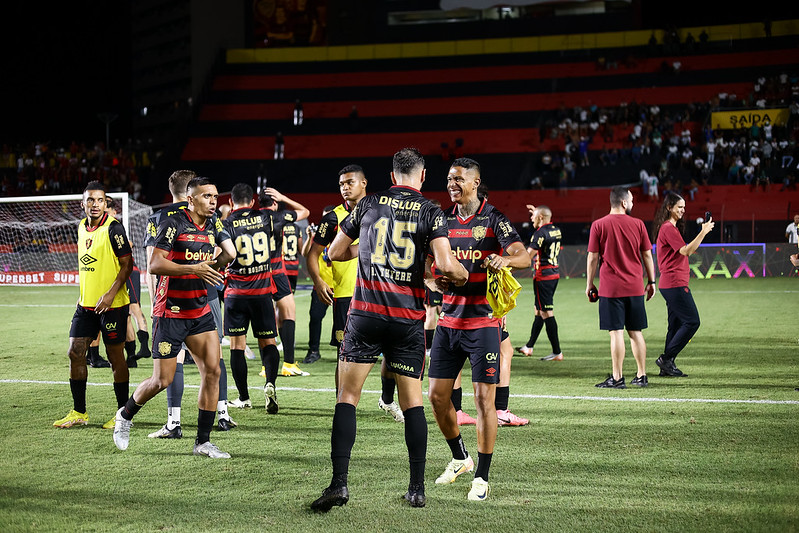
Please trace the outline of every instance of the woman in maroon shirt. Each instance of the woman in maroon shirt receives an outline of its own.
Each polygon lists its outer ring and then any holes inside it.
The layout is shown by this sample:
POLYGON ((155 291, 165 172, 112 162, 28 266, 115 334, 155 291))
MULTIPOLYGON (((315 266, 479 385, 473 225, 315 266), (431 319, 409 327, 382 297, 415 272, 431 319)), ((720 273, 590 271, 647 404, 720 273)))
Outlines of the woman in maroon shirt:
POLYGON ((666 194, 662 204, 655 215, 652 229, 653 241, 657 241, 656 252, 658 268, 660 275, 659 289, 667 304, 668 318, 668 328, 664 352, 655 362, 660 368, 660 376, 668 376, 679 377, 686 375, 675 366, 675 358, 695 334, 700 324, 699 315, 689 288, 689 265, 688 256, 696 251, 706 235, 713 229, 715 224, 710 217, 702 224, 699 234, 688 244, 683 240, 685 204, 685 200, 677 194, 666 194))

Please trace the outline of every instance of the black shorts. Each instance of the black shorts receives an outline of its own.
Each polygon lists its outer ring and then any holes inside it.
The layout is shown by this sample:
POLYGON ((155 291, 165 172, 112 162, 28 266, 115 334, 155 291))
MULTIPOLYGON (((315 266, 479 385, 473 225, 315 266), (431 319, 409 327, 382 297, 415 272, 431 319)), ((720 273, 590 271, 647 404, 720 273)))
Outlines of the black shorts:
POLYGON ((127 330, 127 319, 129 315, 129 306, 125 305, 118 308, 112 308, 102 314, 98 314, 92 309, 87 309, 81 306, 77 307, 72 319, 69 336, 73 338, 90 338, 94 340, 99 332, 102 332, 103 341, 106 345, 111 344, 117 344, 125 342, 127 330))
POLYGON ((292 274, 287 274, 287 277, 290 285, 291 291, 293 294, 296 290, 296 288, 298 280, 298 275, 299 274, 296 273, 292 274))
POLYGON ((425 355, 425 339, 422 321, 407 323, 357 315, 351 315, 347 322, 339 359, 348 362, 374 364, 382 353, 390 372, 419 379, 424 371, 425 355))
POLYGON ((434 335, 430 358, 429 378, 438 379, 456 379, 466 360, 470 361, 472 372, 472 382, 495 384, 499 382, 501 327, 490 327, 468 330, 462 330, 438 326, 434 335))
POLYGON ((175 358, 183 346, 184 341, 187 337, 211 331, 216 331, 216 325, 211 312, 194 319, 183 319, 164 317, 153 317, 153 334, 152 357, 156 359, 164 359, 175 358))
POLYGON ((266 297, 250 298, 244 298, 229 296, 225 299, 224 328, 224 334, 230 336, 239 336, 248 334, 248 325, 252 324, 253 333, 255 337, 260 339, 273 338, 277 336, 274 308, 271 298, 266 297))
POLYGON ((533 284, 534 292, 535 308, 540 311, 553 311, 554 307, 553 303, 554 295, 559 279, 554 279, 552 280, 534 280, 533 284))
POLYGON ((292 291, 290 283, 288 277, 285 273, 273 273, 272 280, 275 287, 276 291, 273 295, 274 302, 276 302, 287 296, 291 295, 292 291))
POLYGON ((644 296, 640 296, 611 298, 605 297, 600 297, 599 302, 599 316, 600 330, 621 330, 625 329, 635 331, 640 331, 648 327, 644 296))
POLYGON ((334 298, 333 309, 333 326, 330 344, 332 346, 340 347, 344 337, 344 332, 347 321, 347 317, 351 301, 351 297, 347 297, 345 298, 334 298))
POLYGON ((131 275, 126 282, 126 285, 128 292, 131 304, 141 304, 141 286, 140 273, 138 270, 134 270, 131 275))
POLYGON ((437 306, 441 306, 443 301, 443 293, 436 291, 431 291, 429 288, 425 287, 425 296, 424 305, 433 307, 437 306))

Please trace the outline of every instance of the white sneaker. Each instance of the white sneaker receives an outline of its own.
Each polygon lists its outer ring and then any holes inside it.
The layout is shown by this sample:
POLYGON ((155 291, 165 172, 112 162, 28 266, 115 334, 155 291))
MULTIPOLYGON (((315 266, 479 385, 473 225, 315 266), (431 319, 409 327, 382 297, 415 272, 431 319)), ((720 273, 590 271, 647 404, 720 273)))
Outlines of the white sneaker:
POLYGON ((243 400, 237 398, 234 400, 228 400, 228 406, 231 407, 243 409, 248 408, 246 409, 252 408, 252 403, 251 399, 243 400))
POLYGON ((113 439, 115 444, 118 449, 123 451, 127 449, 129 445, 130 429, 132 425, 132 421, 124 419, 121 414, 123 408, 120 408, 117 412, 115 418, 115 422, 113 434, 113 439))
POLYGON ((264 387, 265 401, 266 401, 265 406, 267 413, 271 414, 275 414, 278 412, 279 408, 276 398, 276 390, 274 384, 270 383, 266 383, 264 387))
POLYGON ((563 356, 562 352, 557 354, 553 353, 552 353, 547 356, 540 358, 540 360, 545 361, 561 361, 563 360, 563 356))
POLYGON ((490 489, 488 482, 483 480, 482 478, 476 477, 472 482, 471 489, 467 496, 468 500, 473 501, 485 501, 489 495, 490 489))
POLYGON ((217 446, 213 444, 209 441, 202 444, 194 444, 193 455, 200 455, 215 459, 221 458, 226 459, 231 458, 231 455, 229 453, 221 451, 217 446))
POLYGON ((378 402, 378 407, 383 410, 388 414, 392 416, 396 422, 405 422, 404 415, 400 407, 396 402, 392 402, 387 404, 383 401, 381 396, 378 402))
POLYGON ((252 349, 247 345, 245 348, 244 353, 245 357, 249 360, 255 360, 256 356, 252 349))
POLYGON ((283 350, 283 344, 281 341, 281 343, 277 345, 277 349, 282 352, 283 350))
POLYGON ((227 337, 223 337, 221 344, 223 346, 230 346, 230 339, 227 337))
POLYGON ((444 471, 435 481, 436 484, 448 484, 454 482, 459 475, 470 472, 474 469, 474 461, 468 454, 465 460, 452 459, 444 471))

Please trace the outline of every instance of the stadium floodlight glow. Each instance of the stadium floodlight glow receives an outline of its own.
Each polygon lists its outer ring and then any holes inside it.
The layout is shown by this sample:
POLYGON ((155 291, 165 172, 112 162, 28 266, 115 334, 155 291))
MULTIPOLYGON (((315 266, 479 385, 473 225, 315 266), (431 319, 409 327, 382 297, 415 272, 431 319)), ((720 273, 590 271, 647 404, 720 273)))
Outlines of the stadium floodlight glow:
MULTIPOLYGON (((78 283, 77 237, 78 224, 85 216, 81 203, 83 194, 0 198, 0 285, 70 285, 78 283)), ((135 264, 140 267, 145 265, 145 253, 142 247, 146 231, 147 218, 152 212, 152 207, 133 200, 127 192, 110 192, 109 196, 121 205, 120 219, 131 242, 135 264)))

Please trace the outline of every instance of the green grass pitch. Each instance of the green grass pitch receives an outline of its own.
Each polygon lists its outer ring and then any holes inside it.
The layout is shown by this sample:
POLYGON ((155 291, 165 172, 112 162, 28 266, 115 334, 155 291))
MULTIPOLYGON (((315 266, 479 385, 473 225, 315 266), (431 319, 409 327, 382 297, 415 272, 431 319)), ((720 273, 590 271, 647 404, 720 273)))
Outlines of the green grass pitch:
MULTIPOLYGON (((51 425, 72 407, 68 384, 67 338, 77 287, 0 287, 0 531, 429 531, 698 531, 796 531, 799 527, 799 338, 796 279, 692 280, 692 287, 703 325, 678 361, 688 378, 659 378, 654 361, 662 349, 666 326, 664 300, 657 294, 647 305, 650 326, 646 331, 649 388, 605 391, 594 387, 610 371, 609 337, 598 329, 597 308, 584 297, 584 279, 561 280, 555 300, 564 362, 544 362, 537 359, 551 351, 543 332, 533 358, 513 357, 510 408, 531 421, 528 427, 500 427, 491 472, 491 497, 484 503, 467 502, 468 475, 445 487, 432 483, 451 457, 428 404, 427 508, 411 510, 401 498, 407 487, 407 458, 402 427, 378 409, 379 372, 373 369, 358 409, 358 431, 350 471, 351 502, 324 515, 313 514, 308 507, 330 480, 330 430, 334 405, 334 351, 325 345, 321 361, 303 367, 311 376, 278 379, 279 414, 265 414, 256 361, 249 361, 254 409, 231 413, 240 426, 229 433, 214 432, 211 439, 234 458, 212 461, 191 455, 196 417, 197 369, 187 365, 183 413, 184 440, 155 442, 145 436, 166 421, 166 394, 154 398, 136 418, 127 452, 116 450, 109 431, 100 428, 115 412, 110 369, 89 369, 89 426, 63 430, 51 425)), ((510 313, 508 327, 514 347, 526 342, 532 318, 532 287, 525 279, 517 308, 510 313)), ((297 355, 300 360, 306 352, 309 291, 297 291, 297 355)), ((150 375, 152 363, 147 359, 131 372, 131 387, 150 375)), ((476 429, 461 428, 469 452, 476 455, 476 429)), ((628 345, 625 373, 629 380, 636 368, 628 345)), ((475 414, 471 395, 464 394, 465 411, 475 414)), ((322 332, 326 341, 331 321, 329 312, 322 332)))

